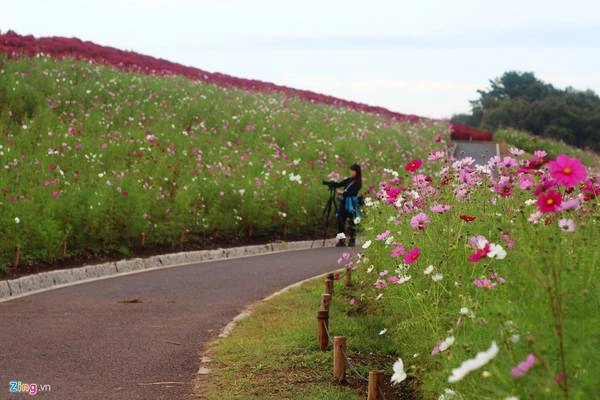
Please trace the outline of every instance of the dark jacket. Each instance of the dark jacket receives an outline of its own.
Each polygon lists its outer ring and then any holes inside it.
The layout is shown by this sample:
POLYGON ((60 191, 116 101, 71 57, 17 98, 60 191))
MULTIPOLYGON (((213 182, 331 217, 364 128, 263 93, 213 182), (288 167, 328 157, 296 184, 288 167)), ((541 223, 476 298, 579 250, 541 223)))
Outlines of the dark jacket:
POLYGON ((353 178, 350 177, 345 179, 340 182, 335 183, 336 188, 340 187, 344 187, 343 197, 346 198, 346 197, 357 196, 361 188, 361 182, 353 178))

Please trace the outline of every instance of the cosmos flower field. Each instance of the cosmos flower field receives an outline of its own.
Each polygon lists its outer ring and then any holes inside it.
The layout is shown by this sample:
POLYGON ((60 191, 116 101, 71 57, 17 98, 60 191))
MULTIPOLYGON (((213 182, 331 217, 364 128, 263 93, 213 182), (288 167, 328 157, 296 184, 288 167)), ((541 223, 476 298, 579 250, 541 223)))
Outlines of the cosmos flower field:
POLYGON ((401 385, 414 385, 425 399, 589 399, 597 397, 600 384, 600 362, 596 354, 600 341, 600 246, 599 179, 595 172, 577 158, 563 154, 551 158, 541 149, 530 154, 513 147, 508 156, 492 158, 486 166, 476 166, 470 158, 450 160, 442 146, 432 142, 428 158, 414 160, 381 172, 379 185, 366 201, 366 219, 362 222, 365 240, 358 258, 342 257, 337 264, 357 269, 359 288, 347 301, 350 309, 374 327, 372 331, 403 356, 388 370, 394 370, 392 381, 401 385))
POLYGON ((322 237, 321 213, 328 194, 322 179, 339 179, 355 161, 362 164, 369 182, 372 173, 396 162, 426 155, 424 146, 437 134, 446 132, 446 126, 429 122, 394 121, 387 117, 326 105, 314 104, 283 93, 262 93, 243 91, 171 75, 159 76, 121 71, 93 63, 70 59, 58 60, 40 55, 25 58, 0 56, 0 187, 2 191, 0 210, 0 266, 9 266, 16 245, 20 246, 22 263, 57 260, 65 243, 68 255, 118 252, 127 255, 130 248, 137 246, 169 245, 217 239, 288 239, 322 237))

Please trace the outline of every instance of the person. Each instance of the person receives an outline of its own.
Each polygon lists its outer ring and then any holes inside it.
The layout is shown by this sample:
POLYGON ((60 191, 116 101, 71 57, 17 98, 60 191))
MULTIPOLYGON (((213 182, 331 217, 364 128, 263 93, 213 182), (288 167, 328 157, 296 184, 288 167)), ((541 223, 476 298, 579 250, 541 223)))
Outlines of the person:
POLYGON ((355 219, 360 219, 359 200, 358 195, 361 189, 362 183, 362 178, 361 167, 357 164, 353 164, 350 168, 350 177, 334 184, 336 188, 343 188, 340 198, 340 203, 337 216, 338 222, 338 241, 335 247, 345 247, 345 233, 346 223, 348 220, 348 231, 350 238, 348 245, 350 247, 354 247, 356 242, 356 230, 355 219))

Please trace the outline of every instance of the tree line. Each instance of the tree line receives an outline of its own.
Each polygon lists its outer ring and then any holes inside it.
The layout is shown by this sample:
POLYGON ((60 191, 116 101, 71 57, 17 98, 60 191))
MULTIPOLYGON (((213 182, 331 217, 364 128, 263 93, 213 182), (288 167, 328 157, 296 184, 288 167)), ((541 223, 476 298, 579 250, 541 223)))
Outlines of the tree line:
POLYGON ((471 114, 457 114, 452 117, 452 122, 465 124, 479 129, 494 130, 505 128, 513 128, 527 131, 539 136, 557 139, 578 147, 600 151, 600 97, 592 90, 577 90, 571 87, 560 89, 537 78, 533 72, 508 71, 500 77, 490 81, 490 88, 486 90, 478 90, 479 98, 470 102, 472 109, 471 114))

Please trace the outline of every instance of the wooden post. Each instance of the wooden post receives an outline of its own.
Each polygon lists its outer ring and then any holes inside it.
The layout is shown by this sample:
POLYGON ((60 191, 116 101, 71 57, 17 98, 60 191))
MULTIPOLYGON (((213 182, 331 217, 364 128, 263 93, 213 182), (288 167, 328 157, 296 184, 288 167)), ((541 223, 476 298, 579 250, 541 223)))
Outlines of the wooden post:
POLYGON ((333 378, 336 383, 341 383, 345 382, 346 372, 346 362, 344 354, 346 347, 346 337, 342 336, 334 336, 333 361, 333 378))
POLYGON ((145 244, 146 233, 144 232, 142 232, 141 237, 141 246, 143 247, 145 244))
POLYGON ((384 371, 378 370, 374 370, 369 372, 368 393, 368 400, 379 400, 379 387, 383 377, 384 371))
POLYGON ((333 280, 328 277, 325 280, 325 294, 327 294, 331 296, 333 295, 333 280))
POLYGON ((351 267, 347 267, 346 269, 345 280, 345 286, 348 287, 352 286, 351 276, 352 272, 352 268, 351 267))
POLYGON ((331 295, 329 294, 322 294, 321 299, 320 307, 320 311, 329 311, 330 307, 331 299, 331 295))
POLYGON ((327 351, 328 343, 328 337, 327 333, 329 313, 328 311, 318 311, 318 336, 319 350, 323 352, 327 351))
POLYGON ((19 264, 20 258, 20 246, 16 244, 15 248, 13 262, 12 267, 14 272, 17 268, 19 264))
POLYGON ((61 258, 67 257, 66 256, 67 250, 67 246, 66 241, 63 241, 61 249, 61 258))

